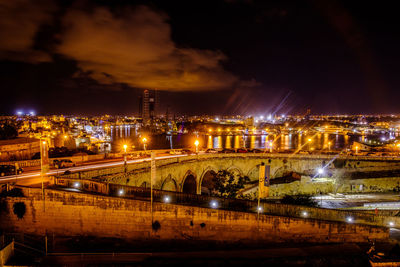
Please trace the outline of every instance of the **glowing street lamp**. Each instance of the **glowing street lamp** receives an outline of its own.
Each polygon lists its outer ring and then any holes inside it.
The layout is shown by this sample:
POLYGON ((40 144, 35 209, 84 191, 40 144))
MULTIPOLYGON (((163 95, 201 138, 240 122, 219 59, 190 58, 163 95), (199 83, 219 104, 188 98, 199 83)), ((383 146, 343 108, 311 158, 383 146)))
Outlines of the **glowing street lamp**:
POLYGON ((163 202, 166 203, 170 203, 171 202, 171 198, 167 195, 165 197, 164 195, 163 202))
POLYGON ((126 174, 127 170, 127 153, 126 155, 127 151, 127 144, 125 144, 123 145, 124 153, 124 171, 126 174))
POLYGON ((329 140, 328 145, 328 151, 332 150, 331 149, 331 142, 329 140))
POLYGON ((196 148, 196 153, 198 153, 199 140, 195 140, 194 144, 196 148))
POLYGON ((270 153, 272 153, 273 147, 273 142, 271 141, 268 142, 270 153))
POLYGON ((143 146, 144 150, 146 150, 147 140, 147 138, 145 137, 142 138, 143 146))
POLYGON ((356 153, 357 155, 358 153, 358 151, 359 147, 357 146, 355 147, 356 153))

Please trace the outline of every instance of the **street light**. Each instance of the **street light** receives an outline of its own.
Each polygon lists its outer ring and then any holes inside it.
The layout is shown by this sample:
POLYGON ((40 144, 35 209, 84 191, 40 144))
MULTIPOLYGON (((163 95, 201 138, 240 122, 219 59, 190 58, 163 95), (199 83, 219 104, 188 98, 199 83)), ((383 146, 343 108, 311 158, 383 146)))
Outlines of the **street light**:
POLYGON ((324 169, 322 168, 318 168, 317 171, 319 175, 323 175, 324 173, 324 169))
POLYGON ((271 154, 272 152, 273 146, 273 142, 271 141, 269 141, 268 145, 269 143, 269 148, 271 154))
POLYGON ((357 155, 358 153, 358 151, 359 147, 357 146, 355 147, 356 153, 357 155))
POLYGON ((164 196, 163 201, 165 203, 170 203, 171 202, 171 198, 167 195, 168 196, 164 196))
POLYGON ((210 203, 211 208, 215 208, 213 209, 218 208, 218 202, 214 200, 210 202, 210 203))
POLYGON ((328 151, 332 150, 331 149, 331 142, 329 140, 328 145, 328 151))
POLYGON ((127 153, 126 155, 127 151, 127 144, 125 144, 123 145, 124 153, 124 171, 126 174, 127 170, 127 153))
POLYGON ((147 139, 148 138, 144 137, 142 139, 144 150, 146 150, 147 139))
POLYGON ((196 153, 198 153, 199 140, 195 140, 194 144, 196 148, 196 153))

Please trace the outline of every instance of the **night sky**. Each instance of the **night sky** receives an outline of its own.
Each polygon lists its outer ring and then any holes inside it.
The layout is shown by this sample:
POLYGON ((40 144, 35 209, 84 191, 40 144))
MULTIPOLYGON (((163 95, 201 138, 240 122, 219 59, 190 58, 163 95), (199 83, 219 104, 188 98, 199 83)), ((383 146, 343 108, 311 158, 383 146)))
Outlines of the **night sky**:
POLYGON ((138 97, 144 88, 160 90, 161 114, 168 105, 175 114, 239 114, 243 115, 290 114, 304 114, 309 107, 313 114, 399 113, 400 86, 400 41, 398 13, 393 1, 242 1, 238 0, 186 1, 110 1, 0 0, 0 114, 14 114, 17 109, 35 110, 40 114, 84 114, 91 115, 106 114, 138 115, 138 97))

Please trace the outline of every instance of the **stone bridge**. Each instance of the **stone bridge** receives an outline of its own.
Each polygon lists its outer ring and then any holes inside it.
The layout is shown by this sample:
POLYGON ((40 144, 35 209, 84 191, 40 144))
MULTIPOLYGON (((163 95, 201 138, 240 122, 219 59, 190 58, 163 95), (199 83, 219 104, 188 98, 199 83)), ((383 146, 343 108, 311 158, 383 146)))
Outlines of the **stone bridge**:
MULTIPOLYGON (((376 180, 382 178, 390 179, 395 182, 388 187, 393 187, 400 182, 400 158, 342 157, 327 155, 301 155, 257 153, 253 154, 238 154, 204 154, 157 160, 156 165, 156 181, 154 181, 154 188, 163 190, 202 194, 207 193, 212 189, 209 185, 214 173, 220 170, 228 170, 244 176, 248 176, 253 183, 253 189, 257 184, 260 163, 264 163, 271 166, 271 179, 285 176, 293 172, 301 175, 301 182, 271 186, 272 196, 293 193, 314 193, 345 192, 351 190, 364 191, 374 187, 370 185, 361 186, 357 183, 366 179, 376 180), (318 175, 317 170, 323 166, 325 170, 323 175, 318 175), (310 179, 315 177, 319 179, 310 179)), ((79 178, 96 178, 107 182, 135 186, 150 187, 150 162, 144 162, 129 165, 126 174, 121 167, 108 174, 96 171, 79 174, 79 178)))

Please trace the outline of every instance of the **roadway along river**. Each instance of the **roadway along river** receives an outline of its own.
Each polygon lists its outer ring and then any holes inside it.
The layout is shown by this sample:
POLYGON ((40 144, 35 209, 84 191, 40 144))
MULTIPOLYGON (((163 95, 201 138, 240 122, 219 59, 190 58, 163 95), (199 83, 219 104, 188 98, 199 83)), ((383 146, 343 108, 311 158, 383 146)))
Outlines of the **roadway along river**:
MULTIPOLYGON (((62 172, 68 171, 73 172, 85 171, 102 168, 112 167, 124 165, 124 160, 118 161, 113 160, 113 162, 106 162, 89 164, 89 165, 73 167, 62 169, 62 172)), ((36 178, 40 177, 40 171, 32 171, 18 175, 5 176, 0 178, 0 183, 6 183, 29 179, 36 178)), ((156 157, 156 160, 162 159, 182 157, 188 155, 183 154, 181 155, 174 155, 160 156, 156 157)), ((149 158, 140 159, 128 160, 126 164, 131 164, 143 162, 152 160, 149 158)), ((54 170, 51 170, 46 174, 53 175, 61 172, 58 168, 54 170)))

